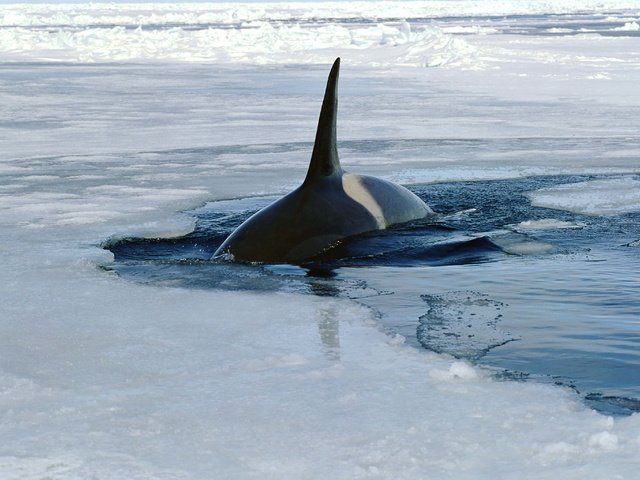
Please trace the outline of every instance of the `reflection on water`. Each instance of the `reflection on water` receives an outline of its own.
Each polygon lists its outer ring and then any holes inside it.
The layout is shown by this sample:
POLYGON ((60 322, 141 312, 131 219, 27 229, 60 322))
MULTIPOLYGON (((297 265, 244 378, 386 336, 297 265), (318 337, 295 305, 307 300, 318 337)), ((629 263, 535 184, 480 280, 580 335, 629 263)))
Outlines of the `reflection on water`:
MULTIPOLYGON (((199 219, 196 231, 185 237, 166 240, 127 239, 108 245, 115 255, 115 269, 119 274, 148 284, 236 290, 281 291, 352 298, 377 310, 386 327, 405 336, 410 344, 474 361, 495 370, 497 377, 551 381, 576 388, 594 408, 617 415, 640 410, 640 283, 637 273, 640 269, 640 214, 596 217, 533 207, 523 193, 552 185, 589 180, 595 177, 539 177, 510 180, 419 185, 412 188, 440 215, 435 220, 416 222, 385 231, 356 237, 303 265, 250 265, 211 260, 211 255, 228 234, 245 218, 274 199, 264 197, 212 203, 192 212, 199 219)), ((339 327, 332 312, 326 311, 318 322, 319 335, 328 358, 339 359, 339 327)))
POLYGON ((330 304, 329 308, 323 308, 320 313, 321 315, 318 321, 318 330, 324 353, 328 360, 334 361, 338 361, 340 357, 339 323, 335 304, 330 304))

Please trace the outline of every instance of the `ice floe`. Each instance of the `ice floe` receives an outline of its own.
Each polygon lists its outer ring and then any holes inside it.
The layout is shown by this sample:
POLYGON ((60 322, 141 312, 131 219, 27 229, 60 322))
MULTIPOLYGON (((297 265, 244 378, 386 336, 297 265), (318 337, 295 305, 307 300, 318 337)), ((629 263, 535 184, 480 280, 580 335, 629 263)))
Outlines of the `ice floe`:
POLYGON ((628 213, 640 210, 640 181, 630 177, 617 178, 574 183, 539 190, 528 194, 534 206, 563 210, 590 215, 611 215, 628 213))

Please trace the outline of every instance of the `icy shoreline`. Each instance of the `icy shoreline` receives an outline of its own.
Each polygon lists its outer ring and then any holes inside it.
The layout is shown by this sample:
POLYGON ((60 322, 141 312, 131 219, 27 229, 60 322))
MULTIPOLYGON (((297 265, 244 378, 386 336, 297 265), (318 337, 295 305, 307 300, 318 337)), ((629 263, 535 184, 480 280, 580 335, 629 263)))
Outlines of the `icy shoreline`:
POLYGON ((228 294, 142 287, 118 281, 94 270, 61 265, 35 271, 27 298, 16 286, 5 293, 39 303, 49 298, 54 311, 29 311, 30 327, 7 352, 11 361, 3 367, 3 403, 11 408, 3 423, 3 436, 13 441, 2 449, 2 470, 6 478, 38 478, 45 473, 54 478, 112 477, 116 474, 152 478, 197 478, 212 473, 231 478, 258 476, 265 478, 421 478, 427 470, 443 478, 522 475, 528 478, 582 478, 585 472, 598 477, 635 472, 638 441, 638 416, 616 421, 585 409, 570 392, 541 385, 493 382, 466 364, 402 346, 399 341, 378 331, 368 311, 347 302, 282 295, 275 297, 237 293, 231 300, 228 294), (38 369, 24 378, 24 361, 38 351, 38 369), (330 346, 319 341, 324 329, 337 334, 338 343, 330 346), (49 280, 44 284, 36 279, 44 274, 49 280))

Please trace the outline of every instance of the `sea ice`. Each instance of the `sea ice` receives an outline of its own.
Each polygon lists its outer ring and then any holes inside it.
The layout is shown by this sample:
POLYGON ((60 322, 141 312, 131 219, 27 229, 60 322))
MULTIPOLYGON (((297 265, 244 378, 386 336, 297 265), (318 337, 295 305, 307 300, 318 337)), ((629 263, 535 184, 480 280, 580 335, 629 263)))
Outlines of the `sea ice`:
POLYGON ((548 219, 529 220, 521 222, 513 227, 516 231, 538 231, 562 229, 574 229, 583 227, 579 223, 547 218, 548 219))
POLYGON ((634 21, 633 22, 629 22, 625 23, 622 27, 615 28, 615 30, 622 31, 636 31, 640 30, 640 24, 637 23, 639 22, 634 21))
MULTIPOLYGON (((381 331, 374 312, 350 300, 307 295, 196 290, 147 286, 123 280, 109 270, 114 257, 100 246, 113 236, 176 236, 193 228, 193 219, 181 213, 209 201, 281 193, 303 178, 326 73, 324 63, 344 53, 340 135, 343 163, 354 170, 413 182, 589 172, 633 174, 638 168, 638 70, 635 37, 516 35, 512 28, 565 27, 573 14, 585 21, 635 17, 636 0, 488 1, 292 3, 288 4, 148 4, 4 5, 0 11, 0 334, 0 476, 4 479, 142 478, 147 479, 255 478, 525 478, 530 479, 635 478, 639 468, 640 416, 611 419, 588 409, 571 390, 533 383, 499 382, 475 367, 443 355, 418 350, 381 331), (609 79, 596 82, 588 76, 604 71, 609 79), (446 30, 452 15, 459 29, 446 30), (551 14, 569 14, 561 22, 551 14)), ((596 214, 612 214, 639 209, 638 181, 630 176, 531 192, 532 201, 596 214)))
POLYGON ((539 190, 528 194, 533 205, 543 207, 569 211, 591 215, 612 215, 640 211, 640 181, 630 177, 624 177, 605 180, 598 180, 568 184, 539 190))

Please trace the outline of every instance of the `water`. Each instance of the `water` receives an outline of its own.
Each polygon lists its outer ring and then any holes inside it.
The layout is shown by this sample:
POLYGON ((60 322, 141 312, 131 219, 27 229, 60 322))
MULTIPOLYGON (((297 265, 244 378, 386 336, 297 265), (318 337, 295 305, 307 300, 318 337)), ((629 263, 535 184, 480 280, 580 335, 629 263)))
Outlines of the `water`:
POLYGON ((556 185, 583 182, 600 178, 585 175, 535 177, 507 180, 416 185, 411 188, 439 214, 435 220, 411 223, 386 231, 356 237, 324 255, 300 265, 244 265, 211 260, 211 255, 231 231, 252 213, 271 202, 276 197, 255 197, 210 203, 190 213, 197 217, 197 229, 190 235, 172 239, 126 239, 106 245, 115 255, 114 269, 123 276, 148 284, 236 290, 290 291, 321 296, 347 296, 376 309, 385 328, 402 335, 414 346, 452 355, 487 367, 499 378, 553 382, 576 389, 593 408, 609 414, 627 414, 640 411, 640 283, 636 272, 640 270, 637 241, 640 237, 640 214, 593 216, 532 206, 525 193, 556 185))

